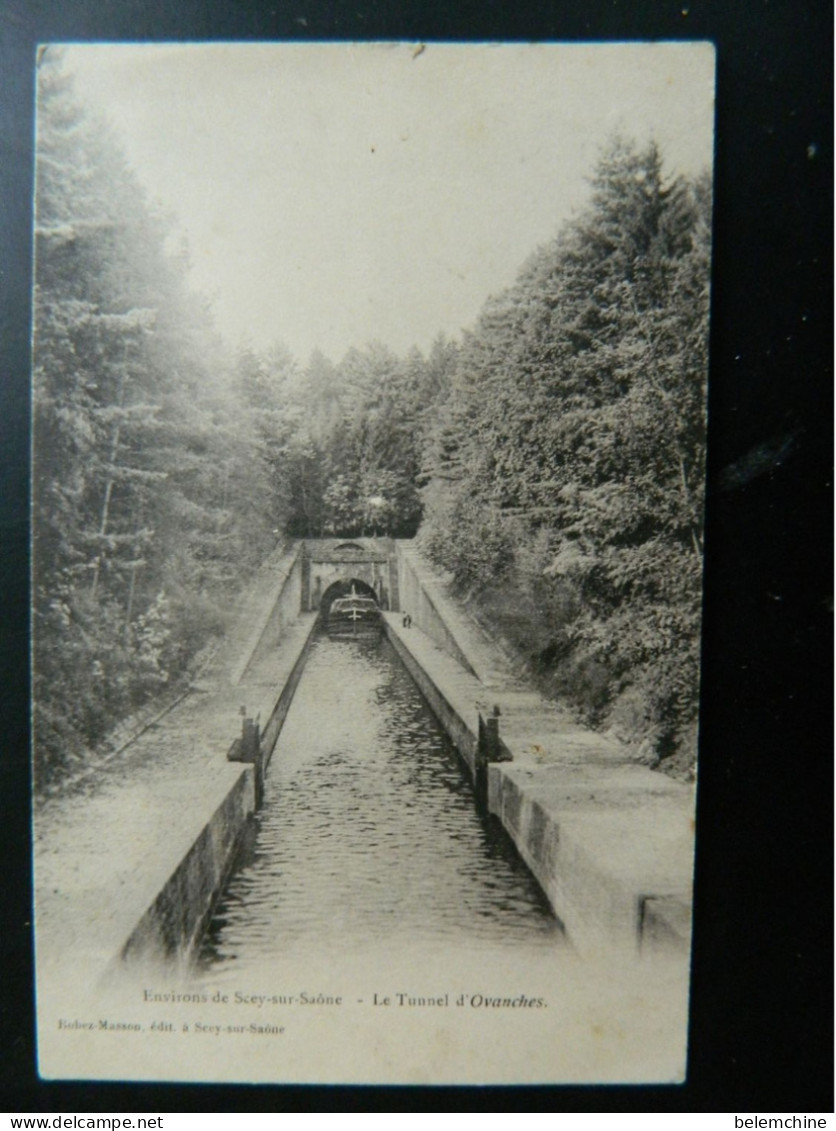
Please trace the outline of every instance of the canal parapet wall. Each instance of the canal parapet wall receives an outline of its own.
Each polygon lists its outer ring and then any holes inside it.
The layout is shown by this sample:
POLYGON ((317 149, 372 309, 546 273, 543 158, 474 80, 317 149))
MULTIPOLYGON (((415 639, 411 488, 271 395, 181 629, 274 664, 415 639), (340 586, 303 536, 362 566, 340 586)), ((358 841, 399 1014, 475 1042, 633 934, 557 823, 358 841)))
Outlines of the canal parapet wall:
POLYGON ((242 599, 235 624, 225 643, 222 671, 230 685, 236 685, 245 677, 248 668, 265 659, 277 647, 285 627, 297 619, 302 605, 302 561, 303 543, 295 541, 283 548, 278 549, 264 564, 242 599))
MULTIPOLYGON (((266 758, 273 749, 304 664, 316 621, 314 614, 289 614, 297 597, 298 548, 292 546, 259 581, 237 630, 234 665, 218 664, 171 712, 146 730, 117 761, 108 765, 80 806, 54 804, 35 821, 39 975, 67 954, 84 954, 98 971, 119 958, 185 961, 195 946, 231 866, 256 798, 254 767, 227 761, 225 754, 240 731, 242 714, 258 721, 266 758)), ((411 547, 400 549, 403 579, 412 599, 412 627, 403 627, 402 614, 384 614, 387 634, 476 779, 480 767, 479 722, 499 707, 500 742, 513 761, 489 766, 485 781, 488 807, 501 820, 580 952, 674 946, 687 953, 690 912, 693 797, 691 789, 629 762, 621 745, 581 727, 518 681, 487 641, 411 547), (419 627, 419 618, 435 630, 442 643, 419 627), (445 622, 456 647, 436 629, 445 622)))
POLYGON ((487 766, 487 807, 502 823, 543 890, 576 949, 583 955, 632 954, 666 948, 689 954, 693 847, 694 792, 683 784, 630 762, 624 746, 577 724, 555 706, 513 680, 504 684, 495 676, 500 667, 486 657, 480 667, 493 673, 489 686, 455 660, 442 646, 414 623, 407 629, 399 616, 386 615, 386 633, 476 779, 479 723, 498 707, 501 745, 512 761, 487 766))
POLYGON ((491 645, 481 628, 461 609, 459 603, 450 595, 448 578, 428 564, 410 540, 397 540, 395 546, 398 580, 402 611, 410 615, 413 623, 466 670, 477 677, 483 686, 507 685, 513 678, 509 668, 503 657, 491 645))
POLYGON ((282 636, 270 654, 247 664, 245 677, 231 687, 227 674, 216 671, 214 678, 203 678, 175 709, 144 733, 88 784, 86 796, 50 801, 36 817, 35 868, 39 978, 61 968, 69 955, 76 967, 72 978, 98 977, 125 958, 136 963, 165 960, 184 965, 200 937, 215 900, 229 872, 255 804, 254 766, 227 761, 227 752, 241 731, 241 712, 259 720, 266 757, 277 739, 317 621, 313 614, 302 614, 284 625, 282 636))
MULTIPOLYGON (((180 966, 186 965, 199 944, 215 902, 229 874, 248 820, 260 803, 256 766, 226 763, 239 769, 234 781, 161 888, 158 896, 146 911, 120 951, 120 958, 129 961, 175 957, 180 966)), ((307 658, 316 622, 315 614, 303 614, 283 623, 281 638, 274 641, 271 653, 261 649, 247 664, 244 677, 231 689, 212 695, 212 712, 229 719, 253 718, 259 730, 262 768, 268 765, 307 658)), ((222 757, 228 747, 219 743, 211 746, 216 759, 222 757)))

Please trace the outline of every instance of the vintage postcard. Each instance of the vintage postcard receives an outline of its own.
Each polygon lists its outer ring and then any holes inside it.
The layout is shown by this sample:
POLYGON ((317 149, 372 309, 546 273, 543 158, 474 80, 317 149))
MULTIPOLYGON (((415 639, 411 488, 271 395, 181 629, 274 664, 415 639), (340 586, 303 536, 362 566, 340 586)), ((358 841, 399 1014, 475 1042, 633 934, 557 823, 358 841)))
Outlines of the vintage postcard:
POLYGON ((713 145, 714 49, 707 43, 465 44, 388 43, 45 44, 38 50, 33 368, 34 859, 39 1073, 43 1078, 304 1083, 532 1084, 682 1081, 686 1077, 698 702, 713 145))

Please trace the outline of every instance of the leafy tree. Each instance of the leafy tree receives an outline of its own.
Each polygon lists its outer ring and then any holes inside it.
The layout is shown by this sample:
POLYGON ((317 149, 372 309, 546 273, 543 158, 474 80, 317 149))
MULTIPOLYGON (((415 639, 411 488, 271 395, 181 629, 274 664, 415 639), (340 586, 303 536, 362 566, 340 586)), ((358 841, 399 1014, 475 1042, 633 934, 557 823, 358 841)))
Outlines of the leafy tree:
POLYGON ((264 554, 268 517, 260 508, 245 407, 231 395, 228 362, 213 331, 206 305, 186 290, 183 262, 166 254, 167 223, 151 207, 108 130, 77 102, 59 50, 43 52, 39 67, 36 201, 35 324, 33 359, 36 776, 42 786, 85 757, 120 717, 183 673, 223 620, 221 599, 264 554))
POLYGON ((583 709, 589 719, 620 725, 629 702, 628 738, 644 739, 647 759, 676 756, 685 764, 697 705, 710 216, 706 181, 665 180, 660 154, 653 144, 642 150, 617 139, 605 151, 594 174, 590 207, 529 259, 512 288, 487 302, 475 330, 463 342, 444 407, 427 444, 431 481, 426 491, 427 515, 420 537, 436 560, 450 569, 463 590, 477 595, 529 653, 551 688, 583 709), (498 586, 514 591, 519 624, 499 609, 498 586))

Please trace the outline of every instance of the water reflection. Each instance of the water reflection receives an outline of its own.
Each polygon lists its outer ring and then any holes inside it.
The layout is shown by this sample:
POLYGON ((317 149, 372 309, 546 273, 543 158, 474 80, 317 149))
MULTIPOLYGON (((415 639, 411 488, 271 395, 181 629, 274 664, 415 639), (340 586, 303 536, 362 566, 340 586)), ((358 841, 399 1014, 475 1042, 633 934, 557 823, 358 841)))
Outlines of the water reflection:
POLYGON ((471 787, 456 754, 386 640, 320 638, 313 649, 270 766, 264 807, 257 819, 254 841, 229 885, 205 940, 199 964, 217 975, 226 967, 240 972, 275 955, 344 953, 386 943, 453 943, 464 946, 524 943, 551 947, 560 941, 560 931, 539 889, 497 823, 477 814, 471 787))

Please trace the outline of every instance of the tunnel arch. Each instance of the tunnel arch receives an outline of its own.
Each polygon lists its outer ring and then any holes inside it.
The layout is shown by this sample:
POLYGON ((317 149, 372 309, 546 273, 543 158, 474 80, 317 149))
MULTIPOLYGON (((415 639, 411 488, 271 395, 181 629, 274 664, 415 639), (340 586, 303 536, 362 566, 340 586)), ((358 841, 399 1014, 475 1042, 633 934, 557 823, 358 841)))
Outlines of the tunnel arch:
MULTIPOLYGON (((309 540, 303 544, 302 566, 301 607, 303 611, 317 611, 322 607, 325 594, 335 582, 347 583, 343 593, 349 594, 352 580, 357 587, 357 593, 366 593, 361 584, 372 589, 371 595, 382 611, 398 610, 399 604, 398 569, 393 541, 385 539, 363 539, 353 540, 327 539, 309 540)), ((327 598, 330 602, 336 594, 332 592, 327 598)))
POLYGON ((334 600, 351 594, 353 589, 359 596, 370 597, 379 605, 379 595, 371 585, 359 578, 352 577, 338 580, 327 587, 322 594, 319 602, 319 606, 325 616, 334 600))

